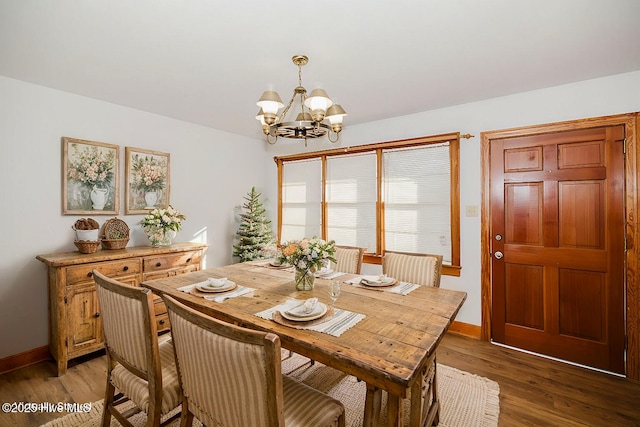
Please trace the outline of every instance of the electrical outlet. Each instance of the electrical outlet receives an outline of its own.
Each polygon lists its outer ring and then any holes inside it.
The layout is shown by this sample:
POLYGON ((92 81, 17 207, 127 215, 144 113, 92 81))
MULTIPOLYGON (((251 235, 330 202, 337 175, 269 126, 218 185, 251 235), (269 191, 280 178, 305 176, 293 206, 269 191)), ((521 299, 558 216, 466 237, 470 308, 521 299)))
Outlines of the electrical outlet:
POLYGON ((476 205, 467 205, 466 208, 466 216, 469 217, 477 217, 478 215, 478 206, 476 205))

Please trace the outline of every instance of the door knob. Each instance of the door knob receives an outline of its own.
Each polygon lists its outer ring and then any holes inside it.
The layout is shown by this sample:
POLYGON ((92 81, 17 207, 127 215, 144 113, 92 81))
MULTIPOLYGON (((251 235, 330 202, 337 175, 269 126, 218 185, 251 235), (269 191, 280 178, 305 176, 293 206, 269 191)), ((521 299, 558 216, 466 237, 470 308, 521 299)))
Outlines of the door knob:
POLYGON ((499 260, 503 258, 503 253, 501 251, 497 251, 494 253, 494 257, 499 260))
POLYGON ((501 241, 502 239, 502 235, 500 234, 496 234, 495 236, 495 240, 497 241, 501 241))

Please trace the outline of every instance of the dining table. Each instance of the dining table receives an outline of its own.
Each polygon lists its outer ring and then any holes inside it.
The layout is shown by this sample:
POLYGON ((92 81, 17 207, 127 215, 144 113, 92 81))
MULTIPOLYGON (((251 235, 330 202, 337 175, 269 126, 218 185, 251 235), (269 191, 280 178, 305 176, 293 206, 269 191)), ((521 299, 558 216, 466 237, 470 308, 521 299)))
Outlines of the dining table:
MULTIPOLYGON (((404 419, 403 399, 407 398, 411 390, 418 391, 429 364, 434 364, 437 347, 466 299, 466 292, 426 286, 364 286, 360 275, 333 272, 316 278, 312 290, 296 290, 293 269, 272 265, 269 261, 259 260, 210 268, 165 278, 143 281, 141 285, 160 295, 168 295, 205 314, 243 327, 272 332, 279 336, 282 347, 353 376, 366 383, 367 388, 363 418, 363 426, 375 426, 379 423, 382 391, 387 391, 387 422, 389 426, 401 426, 404 419), (300 322, 284 313, 308 301, 316 302, 327 311, 318 319, 300 322), (206 284, 221 282, 232 282, 233 290, 207 293, 206 284), (329 296, 329 284, 332 280, 341 282, 341 292, 334 304, 329 296)), ((440 404, 437 395, 427 403, 429 424, 439 416, 440 404)), ((426 419, 419 414, 409 413, 410 426, 420 426, 426 419)))

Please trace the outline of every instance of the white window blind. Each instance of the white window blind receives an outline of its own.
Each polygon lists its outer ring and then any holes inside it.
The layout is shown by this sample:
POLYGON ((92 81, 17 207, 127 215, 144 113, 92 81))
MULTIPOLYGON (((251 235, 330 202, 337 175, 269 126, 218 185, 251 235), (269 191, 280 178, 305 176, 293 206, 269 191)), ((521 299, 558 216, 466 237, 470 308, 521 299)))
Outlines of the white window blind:
POLYGON ((376 252, 376 204, 377 194, 376 153, 372 153, 344 156, 327 157, 326 172, 327 233, 328 238, 335 241, 339 245, 365 247, 367 252, 376 252))
POLYGON ((449 142, 416 148, 389 150, 383 151, 383 188, 385 231, 385 250, 420 253, 443 254, 443 263, 451 263, 451 251, 450 170, 449 142))
POLYGON ((321 236, 321 210, 322 192, 321 159, 316 159, 288 162, 283 170, 282 197, 282 221, 281 238, 282 242, 301 239, 307 237, 321 236))

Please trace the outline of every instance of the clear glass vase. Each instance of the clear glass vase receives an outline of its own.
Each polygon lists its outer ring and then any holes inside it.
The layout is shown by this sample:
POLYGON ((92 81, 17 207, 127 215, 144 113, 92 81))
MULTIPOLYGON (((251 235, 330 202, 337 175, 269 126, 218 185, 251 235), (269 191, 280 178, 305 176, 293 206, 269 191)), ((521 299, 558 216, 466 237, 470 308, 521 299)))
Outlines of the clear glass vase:
POLYGON ((296 289, 301 291, 312 290, 314 286, 315 276, 313 272, 306 270, 295 268, 295 279, 296 289))
POLYGON ((152 246, 155 247, 163 246, 167 246, 171 245, 177 233, 173 230, 164 230, 158 229, 160 230, 148 230, 147 234, 152 246))

